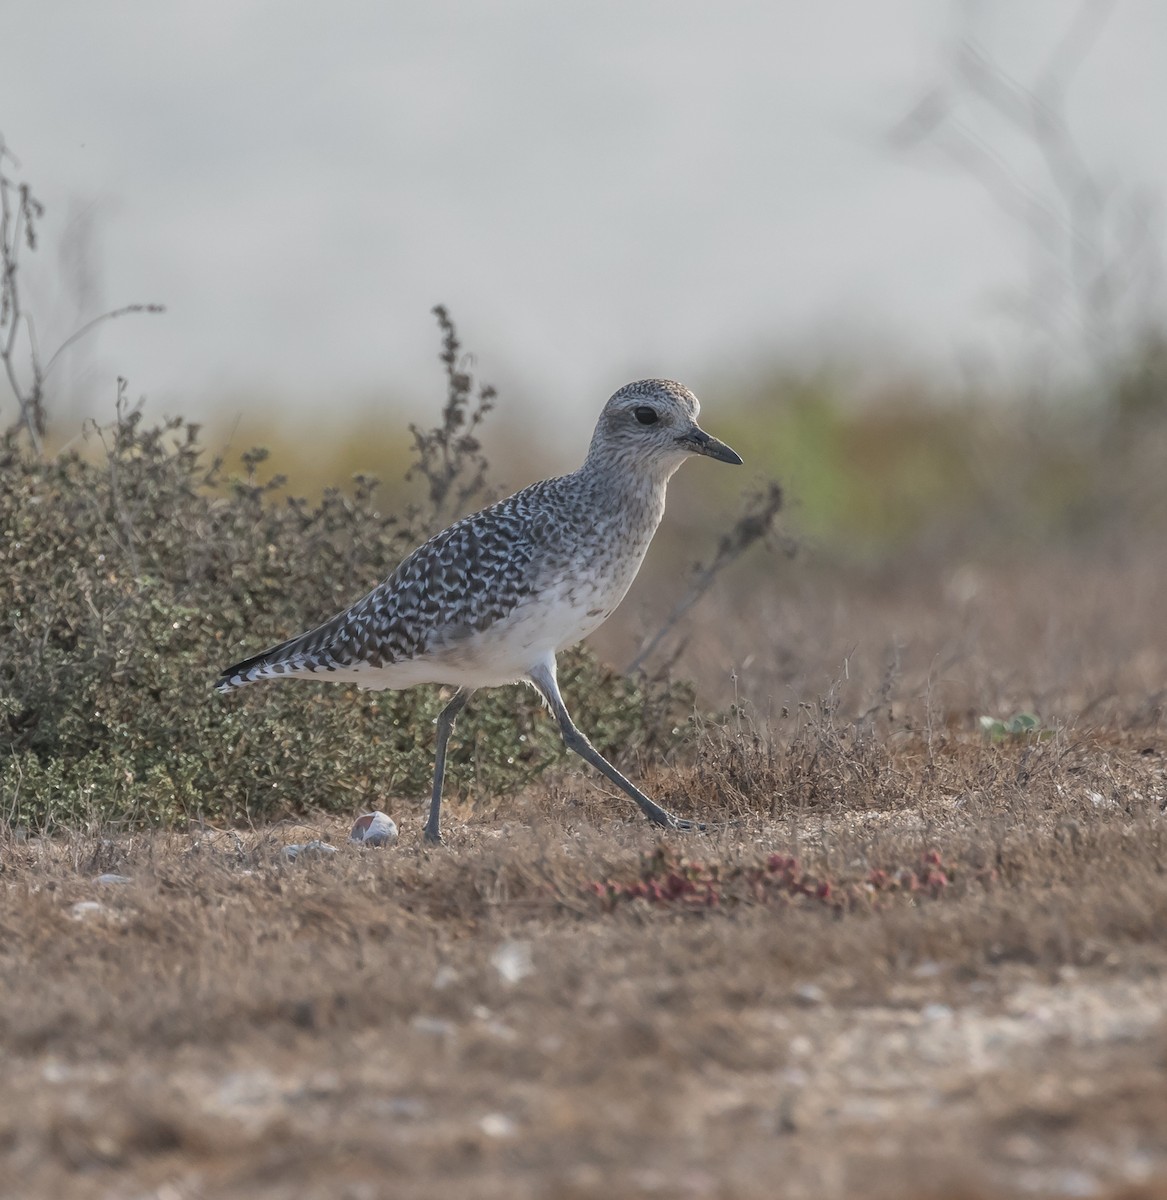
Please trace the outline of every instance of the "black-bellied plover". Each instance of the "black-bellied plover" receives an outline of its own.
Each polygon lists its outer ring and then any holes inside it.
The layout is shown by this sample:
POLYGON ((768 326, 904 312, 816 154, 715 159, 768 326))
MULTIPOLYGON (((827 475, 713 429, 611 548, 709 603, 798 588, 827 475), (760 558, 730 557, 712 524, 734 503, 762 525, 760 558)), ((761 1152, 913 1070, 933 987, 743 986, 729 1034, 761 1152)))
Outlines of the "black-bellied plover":
POLYGON ((525 680, 539 691, 556 719, 565 743, 623 790, 653 824, 676 829, 694 828, 656 804, 603 757, 573 723, 556 683, 556 653, 581 641, 605 621, 627 593, 664 513, 667 481, 689 455, 698 454, 736 465, 743 460, 730 448, 697 425, 699 402, 687 388, 669 380, 644 380, 626 385, 613 395, 602 411, 584 464, 571 474, 538 482, 452 525, 409 554, 381 585, 344 612, 312 630, 228 668, 216 684, 221 693, 263 679, 304 678, 353 683, 368 689, 400 689, 424 683, 454 686, 457 690, 437 720, 436 762, 431 804, 424 834, 427 841, 440 842, 440 810, 447 743, 457 717, 475 689, 525 680))

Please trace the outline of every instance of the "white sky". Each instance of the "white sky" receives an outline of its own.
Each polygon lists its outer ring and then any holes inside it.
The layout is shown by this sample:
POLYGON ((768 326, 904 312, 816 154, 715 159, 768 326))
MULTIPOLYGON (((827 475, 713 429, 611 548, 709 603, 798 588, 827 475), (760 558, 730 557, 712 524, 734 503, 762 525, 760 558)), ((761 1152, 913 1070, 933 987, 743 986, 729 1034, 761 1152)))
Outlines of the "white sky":
MULTIPOLYGON (((112 323, 62 370, 58 384, 92 406, 111 402, 117 372, 160 411, 242 410, 262 400, 335 411, 341 403, 383 396, 389 421, 400 404, 431 404, 440 393, 432 303, 448 303, 483 375, 563 428, 587 427, 609 392, 630 378, 658 373, 689 381, 710 405, 716 382, 755 365, 842 345, 946 368, 970 347, 999 349, 1003 321, 990 313, 990 293, 1025 278, 1025 243, 975 184, 932 153, 890 151, 884 134, 942 74, 945 51, 963 19, 998 61, 1026 79, 1065 29, 1069 0, 951 5, 935 0, 833 0, 832 4, 611 0, 303 3, 299 0, 168 0, 164 3, 7 0, 0 21, 0 130, 48 208, 31 285, 46 347, 84 313, 133 301, 165 302, 168 315, 112 323), (81 239, 87 245, 84 298, 78 303, 76 260, 60 251, 81 239)), ((1167 190, 1167 4, 1121 0, 1075 80, 1068 114, 1086 156, 1107 178, 1147 188, 1157 203, 1167 190)))

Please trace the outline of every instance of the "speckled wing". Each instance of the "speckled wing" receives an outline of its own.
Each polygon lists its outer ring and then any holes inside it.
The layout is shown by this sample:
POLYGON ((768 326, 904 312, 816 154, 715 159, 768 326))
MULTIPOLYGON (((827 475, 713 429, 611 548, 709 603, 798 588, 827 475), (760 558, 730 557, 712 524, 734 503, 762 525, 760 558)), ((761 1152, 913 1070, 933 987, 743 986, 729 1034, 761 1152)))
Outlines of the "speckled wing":
POLYGON ((509 613, 536 589, 540 551, 547 548, 553 522, 546 518, 559 507, 554 480, 540 482, 452 525, 409 554, 384 582, 351 608, 312 630, 226 669, 216 687, 222 692, 262 679, 383 667, 423 658, 475 632, 482 632, 509 613))

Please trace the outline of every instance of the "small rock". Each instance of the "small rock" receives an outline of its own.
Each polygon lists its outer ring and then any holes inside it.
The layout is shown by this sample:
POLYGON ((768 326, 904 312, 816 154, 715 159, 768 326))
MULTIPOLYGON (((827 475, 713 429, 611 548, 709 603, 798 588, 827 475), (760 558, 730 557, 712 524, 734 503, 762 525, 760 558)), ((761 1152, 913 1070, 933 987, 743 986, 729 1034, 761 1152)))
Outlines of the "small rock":
POLYGON ((432 985, 435 990, 443 991, 457 983, 459 979, 459 974, 450 964, 444 964, 436 971, 432 985))
POLYGON ((530 975, 534 972, 530 943, 525 941, 508 941, 499 946, 491 957, 491 963, 506 983, 513 985, 530 975))
POLYGON ((479 1122, 479 1127, 486 1136, 496 1139, 512 1138, 517 1131, 516 1123, 503 1113, 491 1113, 483 1116, 479 1122))
POLYGON ((793 997, 796 1003, 806 1007, 812 1007, 825 1003, 826 995, 823 989, 814 983, 801 984, 794 990, 793 997))
POLYGON ((349 838, 350 842, 376 847, 394 844, 398 838, 398 830, 394 821, 381 810, 361 815, 354 824, 349 838))
POLYGON ((801 1035, 797 1035, 789 1041, 788 1049, 791 1056, 795 1058, 810 1058, 814 1052, 814 1044, 808 1037, 801 1035))
POLYGON ((70 917, 74 920, 85 920, 107 915, 109 911, 105 905, 93 900, 85 900, 74 903, 69 910, 70 917))
POLYGON ((416 1031, 443 1040, 457 1033, 457 1027, 452 1021, 423 1014, 417 1014, 411 1019, 410 1024, 416 1031))
POLYGON ((321 858, 337 854, 336 848, 318 839, 315 839, 305 844, 291 844, 284 847, 282 852, 285 859, 290 862, 297 861, 300 857, 311 858, 321 858))
POLYGON ((271 1106, 282 1101, 283 1097, 279 1082, 273 1074, 264 1067, 251 1070, 232 1071, 222 1078, 217 1089, 203 1101, 215 1109, 236 1119, 249 1120, 256 1110, 265 1111, 271 1106))
POLYGON ((921 1010, 920 1017, 927 1022, 951 1021, 955 1013, 950 1006, 940 1003, 929 1003, 921 1010))
POLYGON ((103 885, 122 884, 127 884, 132 882, 131 878, 126 876, 114 873, 104 873, 96 878, 96 882, 103 885))

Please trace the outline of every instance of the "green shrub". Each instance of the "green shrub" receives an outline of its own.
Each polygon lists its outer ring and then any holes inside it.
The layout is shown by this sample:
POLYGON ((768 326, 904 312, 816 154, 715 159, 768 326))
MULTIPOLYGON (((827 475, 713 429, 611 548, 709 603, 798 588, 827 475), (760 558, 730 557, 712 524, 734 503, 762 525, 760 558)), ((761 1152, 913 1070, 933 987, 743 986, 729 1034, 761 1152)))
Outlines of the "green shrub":
MULTIPOLYGON (((243 455, 243 474, 224 481, 221 463, 205 461, 196 426, 175 419, 153 427, 120 404, 115 425, 98 431, 104 453, 94 459, 74 450, 46 460, 10 440, 0 445, 0 528, 5 531, 0 564, 0 816, 38 827, 89 820, 153 825, 204 817, 244 822, 321 810, 351 811, 386 804, 390 795, 426 797, 431 782, 435 718, 444 701, 436 687, 377 693, 312 682, 262 683, 223 698, 211 690, 221 668, 318 622, 357 598, 449 515, 448 505, 481 502, 486 469, 473 432, 490 404, 488 390, 471 399, 472 382, 460 370, 454 332, 442 313, 449 393, 439 428, 415 433, 418 472, 428 484, 424 505, 396 516, 379 511, 377 481, 360 477, 351 496, 331 490, 316 504, 283 495, 281 480, 257 481, 263 450, 243 455)), ((478 694, 462 718, 452 744, 446 794, 494 795, 514 790, 562 754, 558 732, 529 688, 506 688, 478 694)), ((662 751, 693 701, 686 688, 613 676, 585 649, 564 656, 560 675, 569 706, 603 753, 625 761, 643 750, 662 751)))

